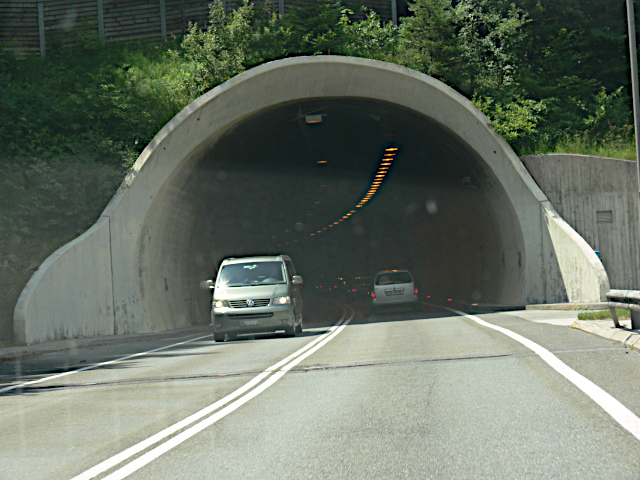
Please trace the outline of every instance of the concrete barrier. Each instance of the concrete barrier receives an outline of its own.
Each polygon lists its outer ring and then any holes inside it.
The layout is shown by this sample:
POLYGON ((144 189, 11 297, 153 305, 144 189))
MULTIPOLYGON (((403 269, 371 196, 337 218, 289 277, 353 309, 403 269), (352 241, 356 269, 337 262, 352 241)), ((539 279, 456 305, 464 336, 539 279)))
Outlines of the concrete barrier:
POLYGON ((640 284, 640 251, 638 191, 637 163, 630 160, 564 153, 525 155, 521 159, 536 182, 544 192, 559 215, 575 229, 591 248, 598 251, 613 288, 625 289, 640 284))
POLYGON ((15 309, 14 322, 14 333, 17 344, 29 344, 64 339, 111 335, 115 334, 113 303, 109 227, 109 218, 100 218, 97 223, 81 236, 61 248, 48 257, 34 274, 20 296, 15 309))

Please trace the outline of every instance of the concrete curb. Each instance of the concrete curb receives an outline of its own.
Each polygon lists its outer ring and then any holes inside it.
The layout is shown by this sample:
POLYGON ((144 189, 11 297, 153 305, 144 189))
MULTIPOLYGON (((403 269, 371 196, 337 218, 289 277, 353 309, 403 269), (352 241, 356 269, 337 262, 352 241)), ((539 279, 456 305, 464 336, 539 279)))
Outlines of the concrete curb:
POLYGON ((589 310, 605 310, 609 307, 607 302, 592 302, 590 303, 571 303, 549 304, 539 304, 527 305, 525 309, 528 310, 578 310, 582 309, 589 310))
POLYGON ((621 328, 615 328, 612 320, 595 321, 593 320, 576 320, 571 327, 585 332, 597 335, 601 337, 620 342, 625 345, 640 350, 640 331, 630 329, 630 320, 620 320, 620 324, 625 326, 621 328))

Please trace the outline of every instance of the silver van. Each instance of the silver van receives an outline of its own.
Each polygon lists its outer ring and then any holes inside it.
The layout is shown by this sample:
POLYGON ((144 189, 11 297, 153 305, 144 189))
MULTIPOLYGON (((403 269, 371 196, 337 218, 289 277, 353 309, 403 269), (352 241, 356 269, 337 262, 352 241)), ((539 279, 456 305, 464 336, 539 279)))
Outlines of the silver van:
POLYGON ((226 338, 233 340, 239 334, 284 331, 287 336, 294 336, 302 331, 302 299, 300 286, 304 280, 297 275, 291 259, 285 255, 238 258, 229 258, 222 261, 215 282, 210 282, 213 289, 211 316, 215 342, 223 342, 226 338))

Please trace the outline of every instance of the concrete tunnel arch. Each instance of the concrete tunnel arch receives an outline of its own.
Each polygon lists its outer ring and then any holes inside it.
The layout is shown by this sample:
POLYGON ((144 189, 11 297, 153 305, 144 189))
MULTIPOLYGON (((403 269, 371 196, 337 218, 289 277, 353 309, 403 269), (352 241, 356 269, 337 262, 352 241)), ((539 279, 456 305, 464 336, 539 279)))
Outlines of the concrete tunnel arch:
MULTIPOLYGON (((481 273, 472 239, 454 254, 476 268, 475 282, 492 277, 480 301, 503 304, 600 301, 609 286, 604 268, 588 244, 559 217, 506 141, 494 132, 489 121, 469 100, 433 78, 398 65, 366 59, 330 56, 294 57, 264 64, 233 78, 195 100, 170 121, 148 145, 95 226, 53 254, 41 266, 22 293, 14 313, 15 340, 26 344, 59 339, 168 330, 205 322, 208 315, 207 295, 198 289, 199 282, 223 256, 263 253, 258 242, 239 240, 250 236, 232 221, 235 213, 256 209, 269 219, 296 205, 305 193, 280 189, 276 211, 264 210, 269 203, 252 181, 242 185, 252 201, 245 203, 229 185, 228 174, 238 181, 254 169, 268 185, 283 185, 287 178, 310 179, 320 174, 311 168, 318 160, 312 157, 307 168, 291 158, 306 144, 295 144, 295 121, 304 113, 321 111, 337 120, 332 134, 321 142, 325 146, 342 131, 354 131, 357 120, 368 123, 359 149, 369 148, 367 158, 375 158, 384 142, 400 142, 406 155, 418 170, 430 153, 436 152, 453 166, 427 186, 418 183, 412 169, 396 192, 428 190, 438 196, 438 183, 459 180, 476 189, 448 189, 448 197, 460 195, 459 205, 452 210, 459 224, 476 225, 475 236, 484 243, 490 274, 481 273), (274 153, 289 158, 284 177, 274 169, 274 153), (293 140, 287 153, 285 140, 269 140, 281 135, 293 140), (376 137, 366 135, 377 128, 376 137)), ((357 198, 368 179, 356 174, 336 196, 357 198)), ((423 257, 420 241, 435 230, 423 223, 410 230, 418 246, 417 257, 423 257)), ((341 160, 358 158, 360 150, 344 141, 340 150, 326 153, 337 157, 349 149, 341 160)), ((346 180, 362 161, 344 162, 342 173, 346 180)), ((259 215, 252 217, 257 231, 273 233, 259 215)), ((284 240, 277 238, 268 250, 277 251, 284 240)), ((468 300, 473 300, 473 284, 467 289, 468 300)), ((421 178, 439 174, 436 167, 421 178)))

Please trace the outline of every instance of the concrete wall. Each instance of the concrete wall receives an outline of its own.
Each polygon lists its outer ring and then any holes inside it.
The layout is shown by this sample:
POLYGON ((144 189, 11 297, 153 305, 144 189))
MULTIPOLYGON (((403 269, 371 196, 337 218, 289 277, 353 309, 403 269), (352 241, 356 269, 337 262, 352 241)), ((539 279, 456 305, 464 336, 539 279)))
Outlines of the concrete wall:
POLYGON ((90 230, 52 254, 37 270, 24 289, 15 308, 14 331, 16 342, 22 344, 37 343, 69 338, 79 338, 114 334, 114 318, 109 228, 109 218, 101 218, 90 230))
POLYGON ((622 289, 634 289, 640 285, 640 240, 638 218, 639 211, 637 165, 634 161, 572 154, 541 154, 521 157, 523 162, 537 183, 545 193, 556 210, 586 241, 592 249, 599 250, 612 287, 622 289))
POLYGON ((404 67, 371 60, 345 57, 319 56, 286 59, 259 66, 234 78, 203 95, 172 119, 145 149, 94 228, 46 261, 24 291, 15 310, 15 337, 27 343, 82 336, 147 332, 177 328, 204 320, 194 314, 194 301, 198 301, 197 280, 189 276, 189 258, 201 254, 181 247, 189 244, 184 232, 197 232, 198 221, 190 204, 191 193, 181 188, 192 178, 197 160, 228 130, 260 111, 301 99, 330 98, 355 98, 386 102, 430 118, 474 152, 478 168, 493 179, 494 195, 489 196, 500 229, 503 271, 496 300, 512 304, 601 300, 604 286, 608 287, 606 273, 592 251, 558 217, 551 214, 547 199, 505 140, 494 132, 487 118, 467 99, 437 80, 404 67))

